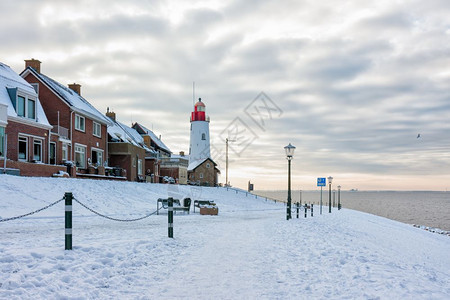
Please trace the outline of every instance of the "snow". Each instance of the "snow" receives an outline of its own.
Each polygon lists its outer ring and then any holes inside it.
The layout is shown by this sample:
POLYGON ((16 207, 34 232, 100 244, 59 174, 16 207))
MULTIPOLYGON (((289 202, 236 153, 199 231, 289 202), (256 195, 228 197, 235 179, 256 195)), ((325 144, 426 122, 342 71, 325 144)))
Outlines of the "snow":
POLYGON ((153 142, 159 147, 165 150, 166 152, 171 153, 170 149, 156 136, 152 130, 150 130, 144 126, 142 124, 138 123, 138 126, 149 135, 153 142))
POLYGON ((116 139, 121 141, 127 143, 140 147, 146 150, 146 152, 155 153, 155 151, 149 148, 145 145, 143 137, 134 129, 129 127, 124 124, 117 121, 111 119, 111 125, 107 129, 109 135, 116 139))
MULTIPOLYGON (((18 117, 16 112, 12 104, 10 97, 8 93, 7 88, 18 88, 20 91, 25 93, 36 98, 36 123, 51 128, 51 127, 46 116, 36 93, 33 87, 19 75, 13 71, 10 67, 0 62, 0 104, 7 106, 7 115, 11 117, 18 117)), ((23 118, 23 122, 33 124, 34 120, 26 118, 23 118)))
POLYGON ((136 218, 155 211, 157 198, 189 196, 193 199, 214 201, 220 209, 218 216, 179 213, 174 216, 174 239, 167 238, 167 211, 136 222, 115 222, 95 215, 74 202, 73 237, 73 251, 64 251, 64 204, 60 203, 37 214, 21 219, 0 223, 0 299, 165 299, 178 298, 201 299, 315 299, 450 299, 450 238, 381 217, 346 209, 312 217, 285 220, 285 205, 230 189, 220 188, 57 178, 30 178, 0 175, 0 217, 7 218, 27 213, 45 206, 61 198, 67 190, 73 192, 75 198, 98 212, 117 218, 136 218))

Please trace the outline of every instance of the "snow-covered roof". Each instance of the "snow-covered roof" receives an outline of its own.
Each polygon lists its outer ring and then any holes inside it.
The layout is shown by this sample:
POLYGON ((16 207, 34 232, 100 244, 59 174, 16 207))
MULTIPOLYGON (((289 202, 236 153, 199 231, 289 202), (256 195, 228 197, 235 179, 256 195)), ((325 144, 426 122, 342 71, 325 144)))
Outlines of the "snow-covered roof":
POLYGON ((154 132, 148 129, 144 126, 138 123, 136 123, 145 133, 146 134, 150 136, 150 137, 157 146, 170 153, 171 153, 170 149, 153 133, 154 132))
POLYGON ((107 132, 112 138, 121 142, 129 143, 131 144, 145 149, 146 152, 155 153, 154 149, 151 149, 146 146, 142 137, 137 131, 120 122, 110 119, 111 123, 107 128, 107 132))
POLYGON ((36 72, 33 68, 29 67, 25 70, 31 72, 38 78, 48 86, 58 95, 70 106, 75 110, 80 113, 84 114, 89 117, 97 121, 105 124, 109 124, 110 120, 100 112, 85 99, 80 95, 71 89, 63 85, 49 77, 41 73, 36 72))
POLYGON ((210 160, 214 165, 214 166, 218 165, 210 158, 206 158, 204 159, 196 160, 192 162, 190 162, 187 169, 188 171, 192 171, 194 170, 203 163, 207 160, 210 160))
MULTIPOLYGON (((18 93, 23 93, 36 99, 36 118, 35 123, 51 128, 51 125, 50 125, 36 93, 33 87, 18 74, 15 72, 8 66, 0 62, 0 104, 7 106, 7 115, 11 117, 18 117, 11 100, 10 94, 8 93, 8 89, 17 89, 18 93)), ((24 121, 27 123, 33 122, 33 120, 24 117, 24 121)))

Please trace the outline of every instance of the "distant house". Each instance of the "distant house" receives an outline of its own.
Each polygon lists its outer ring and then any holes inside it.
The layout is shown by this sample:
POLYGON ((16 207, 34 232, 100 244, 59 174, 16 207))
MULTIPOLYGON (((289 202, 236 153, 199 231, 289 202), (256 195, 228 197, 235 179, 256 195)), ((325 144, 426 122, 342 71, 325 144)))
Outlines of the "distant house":
POLYGON ((175 179, 175 182, 181 184, 187 184, 187 179, 188 174, 187 170, 189 162, 188 156, 184 155, 184 152, 180 152, 180 155, 171 155, 171 157, 167 157, 161 158, 161 176, 164 177, 166 176, 175 179))
POLYGON ((134 129, 143 137, 145 145, 149 148, 154 150, 154 153, 147 153, 146 158, 145 169, 147 170, 146 173, 153 175, 154 181, 152 182, 163 182, 162 177, 160 174, 160 164, 162 158, 168 158, 171 156, 171 152, 169 148, 150 130, 141 124, 136 122, 132 126, 133 130, 134 129))
POLYGON ((50 166, 51 158, 51 150, 50 137, 52 128, 45 114, 34 88, 7 65, 0 62, 0 168, 6 167, 10 173, 27 176, 51 176, 61 170, 65 170, 65 167, 50 166))
POLYGON ((218 183, 218 176, 220 173, 219 169, 217 168, 217 164, 210 158, 206 158, 202 160, 197 160, 189 164, 187 169, 189 182, 190 184, 206 186, 216 186, 218 183))
POLYGON ((156 152, 145 145, 143 137, 133 129, 116 120, 116 115, 114 112, 110 112, 109 107, 106 116, 111 119, 112 123, 108 128, 108 142, 109 166, 119 168, 126 171, 123 175, 130 181, 144 181, 145 177, 145 163, 146 153, 151 153, 156 154, 156 152))
MULTIPOLYGON (((33 86, 38 95, 49 122, 54 127, 50 134, 50 160, 52 164, 61 164, 73 162, 76 167, 76 174, 81 175, 89 173, 87 169, 93 170, 100 176, 104 176, 103 166, 108 155, 107 150, 107 126, 110 120, 92 106, 86 99, 81 96, 81 86, 75 83, 71 84, 67 87, 59 83, 53 79, 41 73, 41 61, 33 59, 24 61, 26 69, 20 75, 33 86)), ((75 176, 74 171, 70 176, 75 176)))

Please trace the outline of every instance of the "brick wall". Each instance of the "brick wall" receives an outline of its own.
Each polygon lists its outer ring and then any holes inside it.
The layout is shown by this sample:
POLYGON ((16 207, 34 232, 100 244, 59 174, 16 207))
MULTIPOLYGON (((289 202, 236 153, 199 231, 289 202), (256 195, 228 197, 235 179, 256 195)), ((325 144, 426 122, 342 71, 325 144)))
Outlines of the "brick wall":
MULTIPOLYGON (((8 159, 7 162, 7 168, 18 169, 20 170, 20 176, 43 177, 50 177, 54 174, 59 173, 57 172, 62 171, 66 172, 67 168, 64 166, 58 166, 35 163, 17 161, 13 161, 8 159)), ((0 171, 4 163, 3 159, 0 159, 0 171)))
POLYGON ((48 163, 48 137, 49 133, 48 130, 39 128, 24 124, 9 120, 4 132, 8 135, 7 140, 7 158, 16 161, 18 160, 18 156, 19 134, 21 134, 27 138, 28 144, 28 156, 27 161, 33 161, 33 144, 34 140, 38 140, 42 141, 42 159, 41 157, 43 163, 48 163))
POLYGON ((199 180, 201 185, 215 186, 218 183, 216 182, 217 172, 215 168, 214 169, 214 165, 211 161, 207 160, 204 162, 196 168, 193 172, 189 172, 189 180, 193 182, 198 182, 199 180), (200 178, 200 174, 203 174, 203 178, 200 178), (209 168, 207 168, 207 164, 209 164, 209 168))

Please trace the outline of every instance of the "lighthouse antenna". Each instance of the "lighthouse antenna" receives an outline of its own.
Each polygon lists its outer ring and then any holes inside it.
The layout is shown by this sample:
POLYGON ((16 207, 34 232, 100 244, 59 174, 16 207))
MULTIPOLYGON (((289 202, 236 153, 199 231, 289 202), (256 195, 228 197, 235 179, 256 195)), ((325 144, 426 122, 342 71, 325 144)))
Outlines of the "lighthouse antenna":
POLYGON ((195 106, 195 81, 193 81, 193 99, 192 97, 193 101, 193 109, 195 106))

